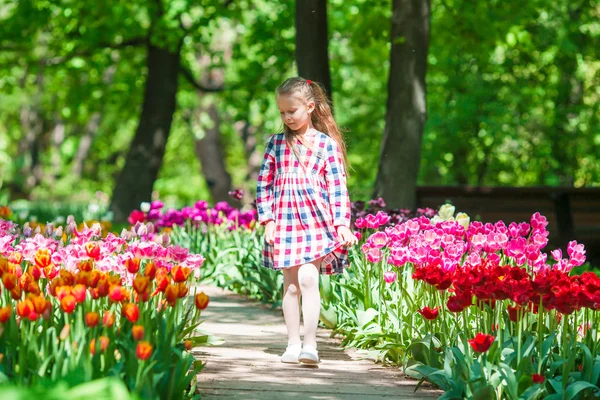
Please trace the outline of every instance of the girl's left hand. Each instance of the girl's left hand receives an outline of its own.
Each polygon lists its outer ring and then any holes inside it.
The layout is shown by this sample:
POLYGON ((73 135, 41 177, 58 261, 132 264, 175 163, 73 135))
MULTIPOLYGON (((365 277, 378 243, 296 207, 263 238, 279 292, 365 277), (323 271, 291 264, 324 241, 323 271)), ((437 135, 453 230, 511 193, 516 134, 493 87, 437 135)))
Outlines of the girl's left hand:
POLYGON ((358 239, 355 235, 348 227, 344 226, 340 226, 337 228, 337 232, 339 239, 340 237, 340 243, 345 246, 352 246, 357 244, 358 243, 358 239))

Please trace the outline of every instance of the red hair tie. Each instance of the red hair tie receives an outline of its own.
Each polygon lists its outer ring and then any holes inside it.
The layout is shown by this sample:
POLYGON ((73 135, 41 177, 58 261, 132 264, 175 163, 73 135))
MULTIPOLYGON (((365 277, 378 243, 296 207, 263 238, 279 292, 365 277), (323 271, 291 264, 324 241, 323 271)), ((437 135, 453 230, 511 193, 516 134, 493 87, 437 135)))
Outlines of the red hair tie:
POLYGON ((307 84, 311 85, 312 84, 312 80, 308 79, 306 80, 307 84))

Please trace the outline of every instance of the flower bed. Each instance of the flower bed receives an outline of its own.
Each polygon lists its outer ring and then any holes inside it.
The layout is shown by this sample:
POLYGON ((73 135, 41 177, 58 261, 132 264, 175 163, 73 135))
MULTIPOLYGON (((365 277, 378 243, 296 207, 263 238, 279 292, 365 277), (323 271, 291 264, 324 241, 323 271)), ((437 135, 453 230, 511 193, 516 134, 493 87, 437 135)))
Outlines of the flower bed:
POLYGON ((196 281, 204 258, 180 247, 164 244, 165 237, 158 235, 151 241, 147 226, 141 224, 119 236, 109 233, 103 236, 100 224, 78 230, 73 220, 68 218, 65 232, 52 229, 36 234, 30 230, 24 232, 10 221, 0 220, 0 274, 2 282, 0 300, 0 372, 9 382, 26 387, 50 386, 52 382, 65 381, 71 386, 108 376, 119 377, 129 390, 145 398, 180 398, 194 393, 195 375, 203 366, 188 352, 192 347, 206 342, 207 337, 196 334, 201 310, 208 305, 208 297, 202 293, 190 298, 189 293, 192 284, 196 281))
MULTIPOLYGON (((366 204, 354 204, 354 215, 362 247, 351 251, 352 267, 337 277, 321 276, 322 309, 320 321, 343 336, 344 345, 361 349, 371 358, 404 366, 407 373, 417 378, 429 380, 446 391, 446 398, 576 398, 597 395, 600 375, 599 335, 597 330, 600 281, 592 271, 576 276, 570 270, 585 263, 585 250, 582 244, 570 242, 565 258, 560 250, 545 252, 548 234, 546 218, 535 213, 529 222, 484 224, 470 221, 466 214, 454 215, 453 207, 443 206, 437 214, 425 209, 415 213, 396 210, 396 224, 381 200, 373 200, 366 211, 366 204)), ((277 276, 262 276, 272 272, 259 268, 262 230, 226 229, 224 225, 187 226, 173 229, 172 240, 194 242, 214 251, 208 263, 218 265, 212 278, 218 283, 277 304, 278 298, 264 294, 281 292, 281 282, 277 276), (227 275, 235 265, 240 272, 237 278, 227 275)))

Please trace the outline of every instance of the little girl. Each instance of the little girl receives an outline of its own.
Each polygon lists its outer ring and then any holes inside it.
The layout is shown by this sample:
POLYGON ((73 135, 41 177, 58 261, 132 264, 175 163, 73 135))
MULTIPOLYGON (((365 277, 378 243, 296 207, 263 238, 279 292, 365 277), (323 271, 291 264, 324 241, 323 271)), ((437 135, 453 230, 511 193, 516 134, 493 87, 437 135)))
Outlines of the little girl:
POLYGON ((347 246, 356 244, 357 239, 350 229, 350 204, 346 183, 346 152, 342 135, 333 117, 329 103, 321 84, 297 77, 287 80, 276 89, 277 101, 284 127, 284 132, 270 137, 257 183, 257 203, 259 222, 265 226, 265 246, 263 252, 263 267, 283 271, 284 281, 283 313, 288 333, 288 346, 281 358, 282 362, 315 364, 319 363, 316 334, 320 311, 319 274, 339 274, 348 264, 347 246), (300 336, 300 295, 302 299, 302 311, 304 323, 304 343, 302 347, 300 336))

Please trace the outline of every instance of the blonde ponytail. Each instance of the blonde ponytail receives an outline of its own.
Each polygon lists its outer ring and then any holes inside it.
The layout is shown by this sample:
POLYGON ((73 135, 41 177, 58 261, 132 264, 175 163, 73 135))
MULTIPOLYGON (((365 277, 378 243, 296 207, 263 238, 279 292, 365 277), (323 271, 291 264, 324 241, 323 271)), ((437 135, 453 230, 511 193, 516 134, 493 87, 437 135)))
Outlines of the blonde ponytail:
MULTIPOLYGON (((346 146, 341 132, 333 116, 332 111, 331 104, 322 85, 319 83, 298 77, 286 79, 277 89, 277 95, 285 94, 289 95, 299 93, 306 103, 312 100, 315 104, 315 108, 311 114, 311 120, 315 129, 331 137, 336 143, 342 155, 343 168, 346 173, 348 163, 346 146)), ((294 132, 284 124, 284 131, 286 142, 293 151, 296 156, 300 159, 298 152, 293 143, 294 132)))

